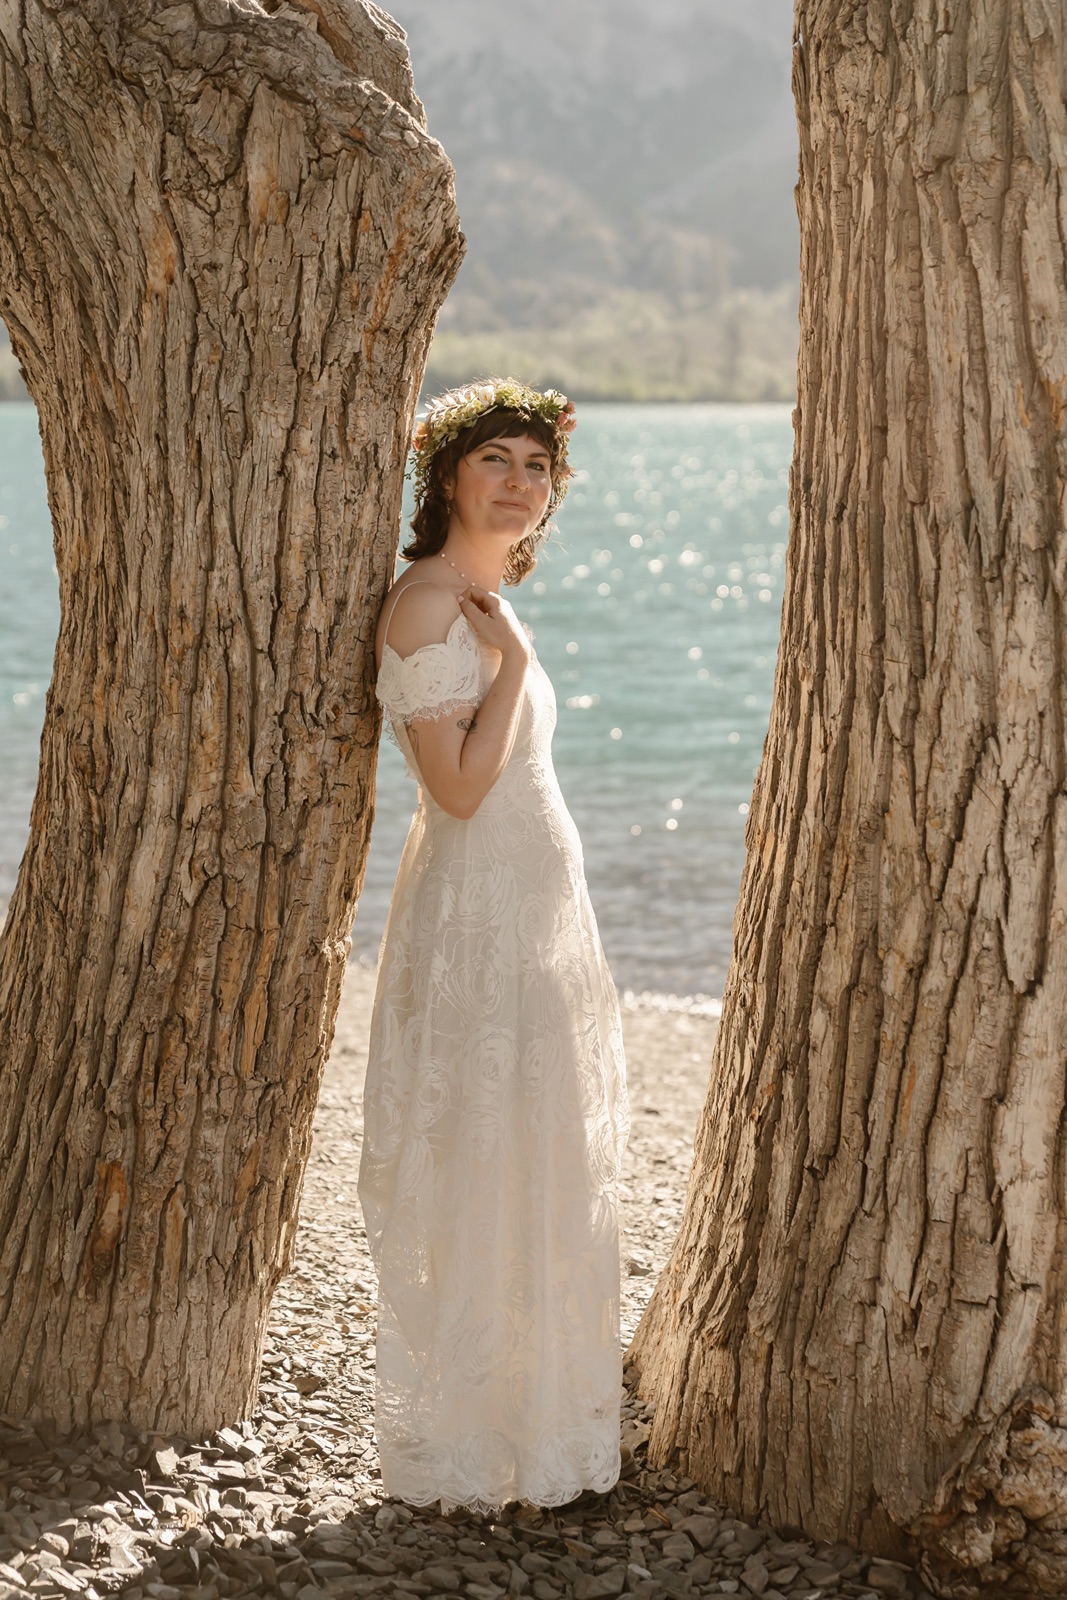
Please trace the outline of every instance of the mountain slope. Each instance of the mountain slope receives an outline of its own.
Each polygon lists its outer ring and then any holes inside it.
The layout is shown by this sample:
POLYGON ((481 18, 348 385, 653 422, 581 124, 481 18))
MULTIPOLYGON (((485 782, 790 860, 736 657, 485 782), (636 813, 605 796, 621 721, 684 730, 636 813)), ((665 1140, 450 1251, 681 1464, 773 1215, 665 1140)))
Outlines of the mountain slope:
POLYGON ((792 195, 796 166, 796 135, 789 81, 792 42, 790 0, 749 0, 745 6, 710 0, 544 0, 535 8, 503 7, 486 0, 395 0, 391 13, 407 32, 417 84, 431 127, 454 161, 469 255, 442 318, 431 361, 430 382, 456 380, 491 357, 507 366, 510 351, 534 380, 567 381, 578 393, 683 398, 784 396, 792 392, 795 360, 796 223, 792 195))
MULTIPOLYGON (((795 382, 797 239, 792 191, 796 168, 796 133, 790 88, 792 0, 540 0, 536 6, 490 0, 396 0, 387 8, 407 33, 417 86, 433 131, 453 159, 468 255, 440 321, 427 375, 431 389, 486 371, 513 370, 532 382, 558 384, 578 396, 610 398, 788 398, 795 382)), ((0 390, 20 387, 13 359, 0 332, 0 390)))

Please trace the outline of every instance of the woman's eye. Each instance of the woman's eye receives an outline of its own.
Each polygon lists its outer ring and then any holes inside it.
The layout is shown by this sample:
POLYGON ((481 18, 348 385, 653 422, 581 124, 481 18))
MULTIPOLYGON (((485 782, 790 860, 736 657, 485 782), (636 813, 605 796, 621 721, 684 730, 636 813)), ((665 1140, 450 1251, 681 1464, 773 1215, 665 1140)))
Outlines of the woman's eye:
MULTIPOLYGON (((482 458, 485 463, 494 463, 509 464, 507 458, 499 452, 486 452, 482 458)), ((544 476, 548 470, 546 463, 536 461, 526 463, 527 470, 544 476)))

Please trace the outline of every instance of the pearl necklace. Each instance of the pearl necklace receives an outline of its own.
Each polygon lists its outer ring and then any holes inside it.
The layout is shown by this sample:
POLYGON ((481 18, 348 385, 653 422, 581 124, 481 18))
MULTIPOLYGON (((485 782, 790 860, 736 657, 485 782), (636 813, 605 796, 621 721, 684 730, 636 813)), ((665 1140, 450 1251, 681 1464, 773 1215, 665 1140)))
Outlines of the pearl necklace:
POLYGON ((469 584, 473 584, 473 580, 445 555, 444 550, 437 552, 442 559, 456 571, 469 584))

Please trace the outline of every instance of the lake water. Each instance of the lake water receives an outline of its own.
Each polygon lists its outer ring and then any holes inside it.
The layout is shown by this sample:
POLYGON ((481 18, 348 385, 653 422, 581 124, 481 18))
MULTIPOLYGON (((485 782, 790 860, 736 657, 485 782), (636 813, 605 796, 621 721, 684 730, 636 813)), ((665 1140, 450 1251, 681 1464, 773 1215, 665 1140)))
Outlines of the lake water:
MULTIPOLYGON (((744 820, 767 726, 783 590, 791 429, 789 406, 663 405, 581 405, 570 457, 578 470, 559 518, 559 530, 533 574, 510 598, 534 632, 538 656, 555 684, 560 710, 554 753, 560 781, 583 839, 590 889, 608 956, 620 987, 680 994, 721 994, 729 956, 730 928, 743 859, 744 820)), ((58 614, 51 536, 35 414, 30 405, 6 404, 0 411, 0 901, 10 896, 25 839, 58 614)), ((353 936, 355 953, 372 959, 381 936, 392 880, 414 803, 414 788, 395 749, 384 742, 379 771, 378 809, 364 892, 353 936)))

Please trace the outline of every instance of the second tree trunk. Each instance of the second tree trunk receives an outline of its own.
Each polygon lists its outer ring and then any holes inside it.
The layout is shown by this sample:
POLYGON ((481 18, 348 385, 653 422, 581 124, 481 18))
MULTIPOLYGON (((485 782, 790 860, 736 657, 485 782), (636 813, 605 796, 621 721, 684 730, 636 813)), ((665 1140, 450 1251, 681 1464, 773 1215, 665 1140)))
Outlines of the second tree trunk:
POLYGON ((802 335, 787 590, 770 728, 751 808, 733 958, 681 1237, 633 1345, 645 1392, 658 1402, 651 1452, 661 1462, 674 1454, 711 1494, 741 1512, 923 1563, 944 1594, 1062 1594, 1067 1587, 1065 1044, 1067 1033, 1067 718, 1065 699, 1067 292, 1059 218, 1067 177, 1062 8, 931 4, 799 4, 796 90, 801 139, 802 335))

